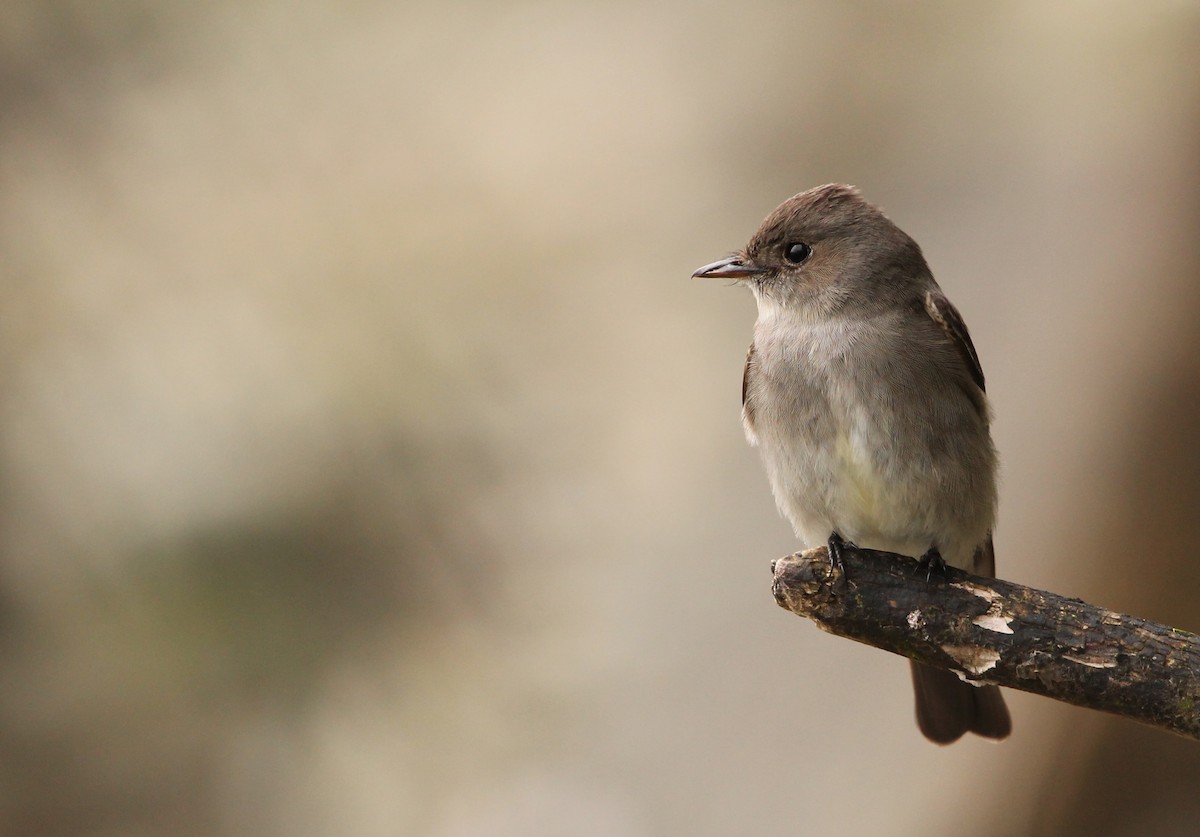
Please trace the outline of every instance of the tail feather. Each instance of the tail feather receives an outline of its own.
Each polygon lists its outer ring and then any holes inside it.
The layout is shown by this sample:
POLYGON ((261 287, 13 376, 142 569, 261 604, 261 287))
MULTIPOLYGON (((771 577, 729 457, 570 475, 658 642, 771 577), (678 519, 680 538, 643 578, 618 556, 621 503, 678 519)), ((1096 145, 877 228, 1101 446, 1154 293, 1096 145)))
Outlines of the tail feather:
MULTIPOLYGON (((977 687, 962 680, 952 672, 923 665, 914 661, 911 666, 916 703, 916 717, 919 729, 929 740, 941 744, 951 744, 968 731, 987 738, 1004 739, 1011 733, 1011 719, 1000 689, 992 685, 977 687)), ((970 569, 979 575, 992 577, 996 574, 993 541, 990 534, 975 552, 970 569)))
POLYGON ((927 666, 913 661, 911 667, 916 703, 916 716, 918 727, 924 736, 935 743, 950 744, 967 732, 973 732, 986 738, 1003 739, 1011 733, 1011 720, 1004 700, 998 687, 992 685, 977 687, 961 680, 952 672, 927 666))

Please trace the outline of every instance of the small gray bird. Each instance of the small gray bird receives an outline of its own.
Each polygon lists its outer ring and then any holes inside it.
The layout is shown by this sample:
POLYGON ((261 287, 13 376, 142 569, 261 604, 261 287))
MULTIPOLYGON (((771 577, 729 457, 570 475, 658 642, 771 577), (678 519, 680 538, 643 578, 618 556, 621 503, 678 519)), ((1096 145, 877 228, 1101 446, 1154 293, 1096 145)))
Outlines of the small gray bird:
MULTIPOLYGON (((933 571, 947 564, 983 575, 994 576, 992 536, 997 500, 997 458, 989 433, 990 412, 981 368, 964 321, 935 281, 917 243, 848 185, 830 184, 791 197, 768 216, 742 252, 696 270, 694 277, 732 279, 751 288, 757 302, 758 316, 742 379, 743 424, 749 443, 759 449, 780 511, 809 546, 827 543, 832 561, 839 561, 843 547, 854 545, 916 557, 933 571)), ((951 672, 912 663, 918 727, 932 742, 951 743, 968 731, 999 740, 1011 732, 1010 716, 997 686, 974 687, 951 672)))

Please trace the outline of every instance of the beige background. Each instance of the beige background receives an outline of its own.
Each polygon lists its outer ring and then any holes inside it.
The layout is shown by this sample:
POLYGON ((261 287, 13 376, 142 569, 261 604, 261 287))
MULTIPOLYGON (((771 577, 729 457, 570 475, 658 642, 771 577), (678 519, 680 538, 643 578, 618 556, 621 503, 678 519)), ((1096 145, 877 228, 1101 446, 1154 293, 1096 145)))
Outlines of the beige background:
POLYGON ((1004 472, 997 558, 1001 576, 1200 630, 1200 570, 1194 542, 1200 498, 1200 237, 1200 8, 1189 2, 838 3, 216 2, 206 4, 17 0, 0 6, 0 831, 15 834, 514 835, 1191 834, 1200 815, 1200 745, 1041 699, 1010 694, 1016 729, 1010 742, 931 747, 915 731, 904 661, 823 634, 773 605, 767 565, 797 547, 739 430, 738 387, 754 306, 744 291, 688 281, 691 270, 740 246, 770 209, 796 191, 833 180, 856 183, 922 244, 936 274, 969 323, 987 372, 1004 472))

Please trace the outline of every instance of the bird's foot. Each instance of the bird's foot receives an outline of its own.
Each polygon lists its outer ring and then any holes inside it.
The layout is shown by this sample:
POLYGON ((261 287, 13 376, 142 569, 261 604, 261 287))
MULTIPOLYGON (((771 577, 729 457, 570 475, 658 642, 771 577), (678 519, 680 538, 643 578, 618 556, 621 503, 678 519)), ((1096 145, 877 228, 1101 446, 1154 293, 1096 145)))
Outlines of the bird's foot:
POLYGON ((945 578, 947 565, 936 546, 932 546, 917 560, 917 571, 924 569, 926 572, 926 581, 931 580, 934 575, 945 578))
POLYGON ((853 543, 845 540, 836 532, 832 532, 829 537, 827 543, 827 551, 831 570, 835 570, 841 573, 842 577, 845 578, 845 567, 843 559, 844 552, 847 550, 854 550, 858 547, 853 543))

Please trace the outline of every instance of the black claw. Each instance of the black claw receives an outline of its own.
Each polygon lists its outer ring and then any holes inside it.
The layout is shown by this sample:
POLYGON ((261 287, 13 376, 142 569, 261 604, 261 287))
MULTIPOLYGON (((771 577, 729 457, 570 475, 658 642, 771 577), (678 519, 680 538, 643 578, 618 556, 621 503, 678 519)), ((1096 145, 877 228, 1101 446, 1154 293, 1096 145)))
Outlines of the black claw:
POLYGON ((926 570, 926 580, 930 581, 935 574, 941 577, 945 577, 947 569, 947 565, 936 546, 932 546, 918 559, 917 566, 918 572, 921 568, 926 570))
POLYGON ((841 573, 843 578, 845 578, 845 567, 843 559, 844 553, 847 549, 857 549, 856 545, 851 542, 845 540, 836 532, 832 532, 829 537, 827 543, 828 556, 831 569, 837 570, 841 573))

